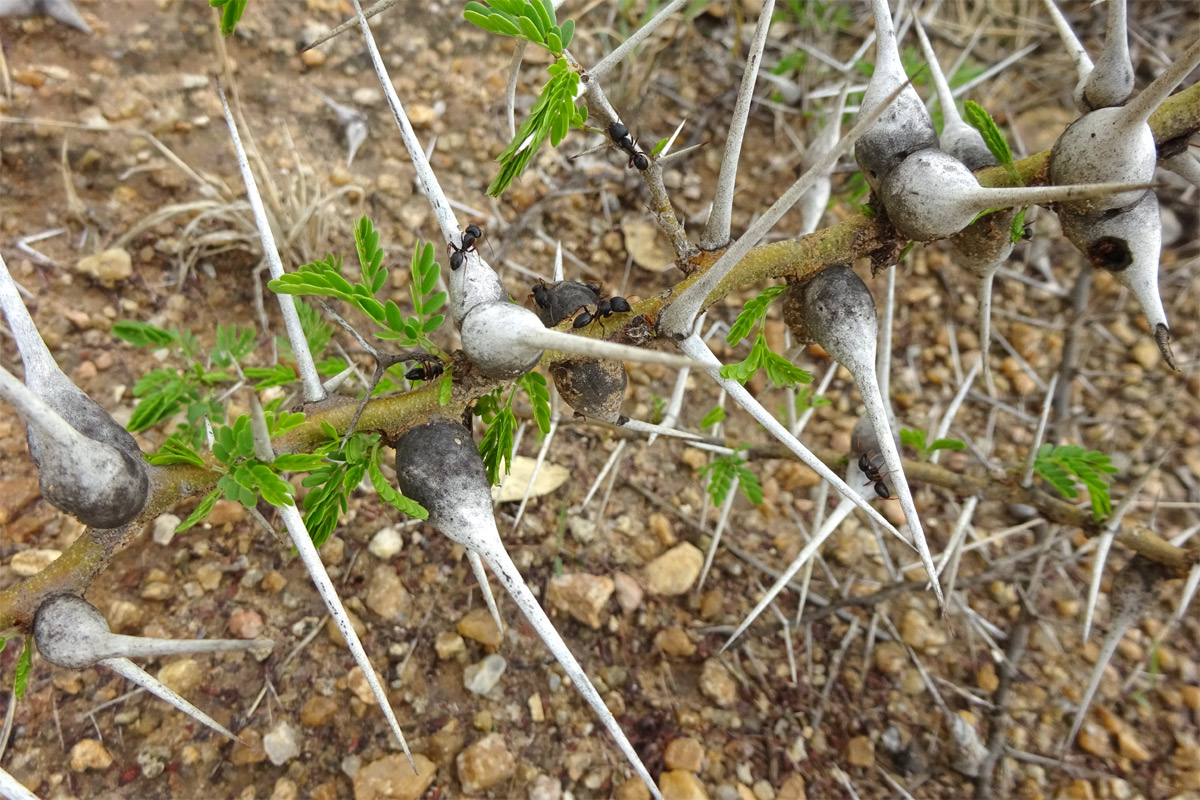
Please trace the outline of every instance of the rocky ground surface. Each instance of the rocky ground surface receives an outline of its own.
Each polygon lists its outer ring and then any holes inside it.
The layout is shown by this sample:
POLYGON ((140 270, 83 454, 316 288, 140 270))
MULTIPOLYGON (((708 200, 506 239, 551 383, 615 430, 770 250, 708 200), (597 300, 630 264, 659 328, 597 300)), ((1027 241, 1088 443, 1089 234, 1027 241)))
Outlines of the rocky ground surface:
MULTIPOLYGON (((2 766, 42 797, 243 798, 649 797, 514 605, 499 597, 507 629, 499 632, 484 608, 463 552, 428 526, 402 520, 363 491, 322 551, 417 756, 414 776, 290 546, 252 526, 241 506, 220 502, 206 525, 172 537, 190 502, 161 519, 98 578, 87 596, 118 632, 156 636, 274 638, 275 652, 153 660, 143 665, 241 736, 245 748, 224 740, 102 670, 64 671, 35 658, 28 692, 16 708, 2 766)), ((709 576, 698 580, 719 513, 705 503, 704 451, 564 420, 549 453, 560 483, 530 503, 514 531, 518 502, 500 501, 496 514, 512 555, 669 798, 890 797, 947 798, 973 794, 972 750, 951 737, 950 719, 986 738, 1003 655, 1042 526, 1002 503, 982 503, 974 516, 974 547, 959 564, 959 604, 939 619, 933 595, 917 586, 794 622, 797 594, 787 592, 730 652, 718 651, 778 569, 797 555, 826 499, 813 472, 791 461, 755 461, 764 503, 736 500, 709 576), (618 447, 623 451, 589 503, 584 500, 618 447)), ((120 318, 191 330, 210 343, 216 323, 257 324, 254 268, 259 258, 236 167, 210 75, 220 62, 207 3, 166 1, 79 2, 91 36, 40 18, 0 20, 7 75, 0 113, 0 246, 48 343, 69 375, 122 421, 132 414, 134 382, 161 361, 109 333, 120 318), (67 231, 30 244, 43 258, 18 248, 19 238, 60 227, 67 231)), ((1113 456, 1117 497, 1169 444, 1175 446, 1133 512, 1167 538, 1195 530, 1200 492, 1200 395, 1196 192, 1173 182, 1165 189, 1163 289, 1183 375, 1166 370, 1132 300, 1104 273, 1095 274, 1084 317, 1072 317, 1069 293, 1082 264, 1043 211, 996 289, 996 405, 972 393, 950 432, 977 445, 992 435, 994 464, 1021 464, 1071 324, 1083 334, 1072 404, 1077 441, 1113 456)), ((568 160, 602 138, 574 134, 495 204, 483 195, 505 141, 503 99, 512 46, 471 28, 445 3, 402 3, 374 25, 400 96, 462 218, 487 225, 486 253, 519 301, 550 268, 555 240, 568 249, 567 271, 636 300, 677 281, 664 240, 655 236, 639 177, 609 148, 568 160)), ((1090 561, 1077 531, 1057 530, 1034 602, 1039 613, 1015 682, 1003 690, 1012 751, 1001 760, 997 790, 1029 797, 1185 797, 1200 792, 1200 630, 1195 613, 1168 627, 1183 582, 1173 580, 1123 639, 1076 744, 1058 751, 1110 618, 1103 599, 1090 642, 1080 638, 1090 561)), ((288 264, 349 249, 352 221, 368 213, 397 264, 391 295, 407 303, 407 261, 416 238, 437 236, 360 41, 353 32, 302 56, 296 48, 349 13, 341 0, 253 1, 237 35, 226 43, 240 105, 293 230, 282 240, 288 264), (366 114, 370 135, 348 166, 342 130, 317 91, 366 114)), ((645 145, 689 118, 683 139, 712 142, 665 176, 682 218, 703 222, 741 69, 730 43, 752 31, 755 12, 736 3, 699 4, 692 22, 673 24, 609 80, 609 95, 645 145)), ((898 270, 892 394, 904 427, 929 428, 958 389, 958 371, 978 358, 976 283, 937 246, 918 249, 898 270)), ((992 62, 1034 41, 1044 47, 977 95, 1028 153, 1044 148, 1070 120, 1071 66, 1035 3, 986 13, 968 4, 950 4, 939 44, 951 59, 982 24, 974 57, 992 62)), ((31 575, 80 534, 80 525, 41 500, 19 420, 6 405, 0 411, 0 585, 31 575)), ((815 129, 802 107, 780 95, 756 110, 744 150, 735 232, 792 182, 802 162, 794 147, 815 129)), ((825 548, 810 591, 824 600, 872 595, 915 559, 852 516, 825 548)), ((1132 24, 1141 85, 1200 32, 1194 8, 1146 3, 1132 24)), ((775 62, 809 42, 847 59, 866 36, 865 11, 799 2, 823 15, 819 26, 781 20, 768 53, 775 62)), ((860 403, 848 374, 837 373, 803 438, 846 453, 860 403)), ((638 22, 641 3, 626 14, 596 3, 578 19, 577 52, 592 60, 638 22)), ((626 414, 652 420, 672 393, 675 372, 631 365, 626 414)), ((962 504, 949 491, 913 486, 935 553, 946 545, 962 504)), ((694 428, 719 398, 710 383, 692 377, 680 424, 694 428)), ((549 62, 530 51, 520 93, 526 110, 549 62)), ((732 410, 725 431, 732 442, 763 442, 764 433, 732 410)), ((1102 13, 1072 8, 1081 24, 1090 45, 1100 40, 1102 13)), ((944 457, 945 466, 982 474, 978 449, 944 457)), ((730 321, 751 294, 732 296, 709 316, 730 321)), ((796 358, 820 377, 830 362, 812 349, 796 358)), ((785 403, 782 392, 753 384, 769 408, 785 403)), ((12 680, 18 646, 3 651, 4 682, 12 680)), ((0 335, 4 366, 19 365, 11 340, 0 335)), ((791 76, 814 86, 830 82, 813 71, 791 76)), ((526 433, 519 452, 537 455, 536 434, 526 433)), ((151 451, 166 433, 155 429, 139 439, 151 451)), ((782 350, 782 324, 770 322, 767 335, 782 350)))

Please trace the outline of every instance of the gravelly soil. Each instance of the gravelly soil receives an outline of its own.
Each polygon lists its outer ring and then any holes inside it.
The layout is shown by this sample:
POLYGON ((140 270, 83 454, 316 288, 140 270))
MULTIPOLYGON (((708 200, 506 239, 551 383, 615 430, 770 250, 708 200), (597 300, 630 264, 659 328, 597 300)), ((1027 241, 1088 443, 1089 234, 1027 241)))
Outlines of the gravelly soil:
MULTIPOLYGON (((801 798, 894 796, 878 766, 916 798, 960 797, 975 791, 927 683, 893 635, 912 646, 945 705, 985 737, 997 672, 1044 526, 1025 526, 1017 508, 981 503, 971 537, 1011 534, 964 555, 959 570, 960 604, 941 620, 931 593, 915 590, 786 628, 769 613, 727 654, 719 647, 773 578, 754 565, 781 568, 797 554, 826 500, 810 471, 790 461, 757 461, 765 503, 736 500, 708 581, 676 597, 648 593, 630 613, 608 599, 594 628, 559 612, 554 619, 653 773, 689 771, 691 739, 700 744, 699 782, 665 781, 713 797, 801 798)), ((0 20, 0 39, 13 81, 0 122, 0 248, 62 368, 121 420, 130 418, 134 382, 159 361, 108 332, 123 317, 191 330, 210 343, 217 323, 256 324, 256 245, 244 206, 153 216, 168 204, 212 202, 197 179, 241 187, 209 73, 214 71, 213 19, 204 3, 81 2, 92 37, 40 20, 0 20), (108 288, 73 269, 82 256, 117 245, 132 255, 133 274, 108 288), (46 262, 18 250, 18 238, 62 225, 68 232, 33 244, 46 262)), ((118 701, 128 686, 104 669, 69 672, 37 660, 1 765, 42 797, 352 797, 354 773, 396 751, 346 649, 323 629, 324 607, 289 548, 224 507, 215 521, 160 546, 147 537, 115 559, 87 595, 119 632, 190 638, 262 633, 279 644, 263 663, 247 654, 196 657, 169 667, 194 702, 253 745, 285 723, 295 732, 300 753, 274 766, 260 747, 236 747, 144 695, 118 701)), ((557 785, 575 797, 642 796, 626 764, 512 603, 498 597, 508 628, 501 644, 454 640, 462 620, 483 606, 463 552, 427 526, 403 524, 404 548, 382 560, 367 548, 380 529, 401 522, 371 493, 360 493, 324 555, 414 748, 437 768, 426 798, 463 794, 459 751, 495 732, 516 766, 489 790, 493 797, 553 797, 557 785), (463 671, 492 651, 504 656, 508 669, 486 698, 464 690, 463 671)), ((998 405, 973 392, 950 430, 973 445, 942 464, 976 474, 989 433, 993 466, 1023 463, 1049 378, 1058 369, 1072 324, 1081 338, 1069 420, 1057 420, 1054 434, 1113 455, 1116 497, 1169 445, 1175 446, 1133 513, 1167 539, 1195 527, 1200 485, 1196 190, 1168 181, 1162 286, 1183 375, 1166 370, 1134 304, 1104 272, 1094 275, 1085 317, 1073 317, 1068 295, 1082 264, 1043 211, 1009 268, 1032 281, 999 280, 994 327, 1012 347, 992 345, 998 405)), ((512 46, 467 27, 449 6, 401 4, 374 26, 395 82, 447 193, 489 230, 484 250, 518 301, 549 271, 556 239, 570 252, 566 270, 636 300, 670 286, 678 273, 650 271, 666 241, 646 244, 646 194, 622 155, 607 149, 567 160, 601 138, 574 135, 494 205, 483 195, 504 142, 503 96, 512 46)), ((1055 760, 1109 619, 1103 598, 1090 643, 1079 640, 1090 560, 1078 531, 1056 530, 1034 604, 1040 614, 1008 700, 1011 747, 1029 756, 1003 758, 996 791, 1032 796, 1165 797, 1200 791, 1200 635, 1194 614, 1166 629, 1183 581, 1172 581, 1123 640, 1077 746, 1055 760)), ((257 0, 228 48, 242 111, 285 206, 317 211, 283 247, 289 264, 349 249, 352 221, 370 214, 399 268, 392 296, 406 302, 408 253, 436 230, 357 37, 348 33, 304 61, 295 48, 348 13, 338 0, 285 4, 257 0), (335 116, 309 87, 368 113, 371 134, 349 168, 335 116)), ((531 504, 512 534, 516 503, 500 503, 497 516, 515 562, 540 596, 554 574, 629 575, 646 588, 645 565, 686 541, 706 550, 719 512, 706 506, 699 470, 710 456, 674 442, 629 439, 612 480, 582 509, 583 498, 622 439, 608 429, 564 421, 548 455, 571 479, 531 504)), ((740 70, 729 44, 751 33, 755 13, 718 3, 649 45, 611 80, 610 97, 646 146, 689 117, 684 139, 711 142, 665 178, 681 215, 697 231, 707 212, 740 70)), ((930 428, 958 389, 957 371, 979 358, 975 282, 938 246, 920 248, 898 269, 892 393, 903 427, 930 428)), ((1029 153, 1045 147, 1069 121, 1070 65, 1032 3, 991 11, 976 56, 993 61, 1034 40, 1047 44, 978 96, 1029 153)), ((23 551, 65 548, 81 528, 38 498, 18 418, 0 407, 0 586, 18 582, 12 558, 23 551)), ((793 180, 801 164, 788 133, 814 129, 794 107, 757 109, 744 148, 735 233, 793 180)), ((871 594, 913 559, 852 516, 826 547, 811 590, 822 598, 871 594)), ((1140 5, 1134 27, 1140 86, 1200 32, 1195 9, 1167 3, 1140 5)), ((846 453, 860 401, 847 373, 838 373, 803 438, 846 453)), ((845 33, 773 27, 772 61, 811 41, 848 59, 868 28, 848 17, 845 33)), ((673 371, 632 366, 625 414, 649 420, 673 391, 673 371)), ((946 545, 962 504, 948 490, 913 486, 935 553, 946 545)), ((599 6, 579 18, 578 54, 592 61, 633 20, 599 6)), ((986 10, 954 4, 938 45, 965 44, 986 10)), ((692 377, 680 423, 693 429, 719 398, 711 385, 692 377)), ((732 442, 764 442, 762 431, 731 410, 725 432, 732 442)), ((520 84, 525 111, 548 63, 532 52, 520 84)), ((749 293, 715 308, 709 318, 732 321, 749 293)), ((806 350, 796 360, 821 377, 830 361, 806 350)), ((1093 44, 1104 27, 1095 11, 1080 26, 1093 44)), ((781 391, 752 385, 769 408, 786 401, 781 391)), ((0 337, 4 366, 20 365, 10 339, 0 337)), ((798 600, 788 593, 776 605, 790 623, 798 600)), ((152 451, 165 431, 149 431, 139 441, 152 451)), ((519 451, 536 456, 536 435, 526 434, 519 451)), ((782 348, 782 324, 771 322, 767 337, 782 348)), ((800 222, 789 214, 776 230, 788 236, 800 222)), ((8 681, 18 648, 2 655, 8 681)), ((360 782, 358 798, 386 797, 360 782)), ((885 279, 868 280, 881 303, 885 279)), ((1128 557, 1117 547, 1109 575, 1128 557)))

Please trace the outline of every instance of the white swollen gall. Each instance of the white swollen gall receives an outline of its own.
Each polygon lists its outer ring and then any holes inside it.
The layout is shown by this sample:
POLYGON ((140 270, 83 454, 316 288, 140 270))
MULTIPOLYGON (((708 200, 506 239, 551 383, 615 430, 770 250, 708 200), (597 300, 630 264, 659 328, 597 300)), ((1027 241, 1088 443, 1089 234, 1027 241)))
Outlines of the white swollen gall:
POLYGON ((469 431, 457 422, 440 419, 409 429, 396 443, 397 483, 403 494, 421 503, 429 512, 429 521, 448 538, 480 556, 500 581, 624 754, 657 800, 663 800, 648 771, 595 688, 527 586, 501 541, 492 511, 492 502, 484 465, 469 431))
POLYGON ((1123 183, 1001 188, 982 187, 968 168, 951 155, 935 148, 929 148, 910 155, 894 168, 883 182, 880 195, 891 222, 899 232, 911 240, 925 242, 951 236, 964 230, 982 211, 1024 205, 1063 202, 1078 202, 1086 198, 1109 196, 1137 187, 1136 192, 1145 193, 1147 185, 1123 183))
POLYGON ((140 456, 135 459, 123 450, 86 436, 70 423, 80 417, 72 412, 87 407, 68 403, 54 407, 0 366, 0 396, 12 404, 26 424, 30 452, 38 468, 39 483, 42 494, 52 505, 71 514, 87 525, 103 529, 119 528, 134 519, 144 508, 149 490, 149 478, 140 456), (60 415, 59 407, 63 407, 68 415, 60 415))
MULTIPOLYGON (((1049 178, 1055 184, 1085 183, 1099 180, 1146 183, 1153 179, 1157 156, 1153 133, 1144 120, 1132 119, 1124 108, 1102 108, 1085 115, 1068 127, 1056 142, 1051 152, 1049 178)), ((1098 212, 1126 207, 1138 201, 1148 190, 1143 189, 1073 202, 1061 203, 1063 208, 1076 213, 1098 212)))
POLYGON ((134 657, 189 654, 203 652, 221 652, 273 647, 274 643, 268 639, 245 640, 172 640, 129 636, 111 633, 103 614, 77 595, 64 594, 51 597, 42 603, 35 615, 33 633, 38 650, 49 663, 71 669, 81 669, 95 665, 107 667, 146 689, 203 724, 231 739, 237 739, 234 735, 186 700, 128 660, 134 657))
MULTIPOLYGON (((876 190, 891 171, 912 152, 937 146, 938 140, 932 119, 912 85, 906 87, 855 145, 854 156, 870 187, 876 190)), ((860 104, 859 119, 886 102, 894 91, 908 81, 899 53, 887 0, 872 0, 876 33, 876 60, 873 74, 860 104)))
POLYGON ((788 294, 793 296, 785 306, 785 318, 789 323, 798 317, 802 324, 793 326, 793 334, 800 340, 810 338, 818 343, 838 362, 847 368, 853 376, 863 400, 866 414, 873 428, 886 471, 892 475, 898 497, 913 540, 933 586, 940 606, 944 601, 930 551, 916 510, 890 426, 885 401, 881 394, 876 372, 876 343, 878 335, 875 303, 869 289, 853 270, 844 266, 835 266, 824 270, 805 283, 789 287, 788 294))
POLYGON ((1134 72, 1129 52, 1126 19, 1126 0, 1108 0, 1108 13, 1104 49, 1084 83, 1082 96, 1088 107, 1093 109, 1124 105, 1134 89, 1134 72))
POLYGON ((1178 371, 1170 346, 1170 332, 1158 285, 1158 275, 1161 252, 1161 221, 1157 196, 1151 192, 1133 207, 1114 214, 1099 213, 1079 215, 1060 211, 1059 216, 1064 235, 1086 256, 1093 267, 1104 269, 1112 274, 1116 281, 1131 292, 1141 307, 1162 354, 1169 366, 1178 371))

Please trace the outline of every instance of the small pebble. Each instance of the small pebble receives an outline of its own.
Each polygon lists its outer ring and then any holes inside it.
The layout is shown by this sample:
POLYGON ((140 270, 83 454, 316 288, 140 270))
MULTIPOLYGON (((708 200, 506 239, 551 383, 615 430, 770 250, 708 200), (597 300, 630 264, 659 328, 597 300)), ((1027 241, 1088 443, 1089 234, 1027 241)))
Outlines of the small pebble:
POLYGON ((666 767, 671 770, 684 770, 698 773, 703 763, 703 748, 699 741, 690 737, 682 737, 673 740, 668 744, 663 756, 666 767))
POLYGON ((704 664, 699 683, 701 691, 720 707, 727 707, 733 704, 737 699, 737 684, 727 669, 714 658, 710 658, 704 664))
POLYGON ((378 564, 373 571, 367 586, 365 602, 368 608, 385 620, 392 622, 403 622, 411 614, 413 605, 410 595, 395 569, 390 564, 378 564))
POLYGON ((261 584, 263 590, 269 594, 276 594, 286 586, 287 580, 281 573, 276 570, 272 570, 263 577, 261 584))
POLYGON ((171 513, 166 513, 159 516, 153 524, 152 539, 155 543, 164 546, 169 545, 175 536, 176 528, 181 524, 181 518, 171 513))
POLYGON ((260 637, 265 627, 264 619, 258 611, 251 609, 239 609, 230 616, 229 630, 235 637, 243 639, 255 639, 260 637))
POLYGON ((435 639, 435 647, 439 660, 447 660, 452 659, 465 652, 465 642, 462 636, 453 632, 440 632, 435 639))
POLYGON ((276 780, 274 785, 270 800, 295 800, 298 796, 298 787, 295 781, 285 777, 281 777, 276 780))
POLYGON ((418 800, 432 784, 437 772, 436 764, 420 753, 413 753, 413 760, 417 769, 415 773, 404 754, 388 755, 358 769, 353 775, 354 800, 418 800))
POLYGON ((372 555, 381 560, 386 561, 399 554, 403 546, 403 539, 399 530, 394 526, 389 526, 378 531, 372 538, 368 548, 372 555))
POLYGON ((803 776, 799 774, 792 774, 782 785, 776 795, 776 800, 807 800, 806 787, 803 776))
POLYGON ((646 586, 652 591, 663 596, 677 596, 687 592, 699 575, 704 559, 703 553, 691 543, 684 542, 667 551, 645 566, 646 586))
POLYGON ((507 667, 505 658, 497 654, 491 654, 478 663, 467 666, 464 670, 464 685, 467 690, 480 695, 486 695, 496 686, 507 667))
MULTIPOLYGON (((376 701, 370 685, 362 669, 356 665, 349 672, 347 676, 347 683, 352 693, 363 703, 369 705, 374 705, 376 701)), ((375 678, 382 684, 381 676, 375 670, 375 678)))
POLYGON ((695 653, 697 647, 691 640, 684 629, 678 626, 673 626, 662 630, 657 633, 654 640, 656 647, 667 655, 675 657, 688 657, 695 653))
POLYGON ((561 800, 563 794, 561 782, 551 776, 539 773, 529 785, 528 792, 528 800, 561 800))
POLYGON ((487 608, 476 608, 470 612, 458 623, 457 630, 463 636, 490 647, 497 647, 503 642, 503 636, 487 608))
POLYGON ((635 776, 628 779, 617 787, 613 795, 614 800, 650 800, 651 795, 644 782, 639 777, 635 776))
POLYGON ((464 749, 456 758, 456 766, 463 793, 469 795, 479 794, 511 778, 515 771, 516 764, 512 755, 507 750, 501 734, 493 733, 464 749))
POLYGON ((370 107, 378 105, 382 102, 383 98, 382 92, 378 89, 373 87, 361 87, 352 91, 351 98, 352 102, 357 105, 370 107))
POLYGON ((858 736, 850 739, 846 746, 846 759, 852 765, 867 768, 873 767, 875 760, 875 750, 874 743, 867 736, 858 736))
POLYGON ((130 277, 132 273, 132 257, 127 251, 118 248, 85 257, 78 262, 77 271, 92 278, 106 288, 113 288, 130 277))
POLYGON ((269 760, 276 766, 281 766, 299 755, 300 745, 298 732, 285 720, 280 720, 273 729, 263 736, 262 743, 263 748, 269 760))
POLYGON ((615 588, 613 580, 607 577, 582 573, 563 575, 556 575, 551 578, 548 585, 547 600, 554 608, 568 613, 578 621, 598 630, 602 622, 602 613, 615 588))
POLYGON ((301 60, 304 65, 308 67, 315 67, 323 65, 326 60, 325 54, 320 49, 315 48, 304 51, 301 55, 301 60))
POLYGON ((204 671, 196 660, 189 658, 183 658, 164 665, 159 671, 157 675, 158 680, 179 694, 186 696, 190 694, 199 687, 204 678, 204 671))
POLYGON ((215 504, 206 521, 214 526, 222 526, 226 524, 233 524, 244 520, 246 515, 246 509, 241 503, 220 499, 215 504))
POLYGON ((627 573, 617 570, 612 576, 616 599, 624 615, 630 615, 641 606, 644 598, 644 591, 636 579, 627 573))
POLYGON ((331 720, 340 709, 340 705, 332 698, 321 695, 314 695, 305 702, 301 710, 301 723, 306 727, 317 727, 331 720))
POLYGON ((113 759, 106 749, 98 740, 87 738, 78 742, 72 747, 69 760, 71 770, 75 772, 82 772, 86 770, 103 770, 112 765, 113 759))
POLYGON ((543 722, 545 719, 544 708, 540 694, 535 693, 529 696, 528 703, 531 720, 535 722, 543 722))
POLYGON ((671 770, 663 773, 659 779, 659 788, 664 800, 708 800, 708 795, 698 777, 691 772, 683 770, 671 770))

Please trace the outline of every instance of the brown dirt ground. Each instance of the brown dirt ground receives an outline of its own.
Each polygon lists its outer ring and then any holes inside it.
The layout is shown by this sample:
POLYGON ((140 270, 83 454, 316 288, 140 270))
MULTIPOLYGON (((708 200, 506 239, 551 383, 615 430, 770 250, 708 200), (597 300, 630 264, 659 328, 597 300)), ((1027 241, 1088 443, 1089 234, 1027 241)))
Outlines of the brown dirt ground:
MULTIPOLYGON (((234 223, 212 220, 185 238, 186 213, 154 224, 128 242, 135 274, 108 290, 71 269, 165 205, 203 199, 197 185, 133 128, 150 131, 192 169, 238 190, 240 182, 209 75, 215 63, 212 14, 199 1, 80 3, 96 33, 91 38, 45 21, 0 20, 0 43, 15 83, 0 108, 23 124, 0 123, 0 245, 16 279, 34 294, 33 315, 65 370, 121 420, 132 412, 132 385, 156 360, 108 333, 116 318, 190 329, 210 343, 217 322, 253 323, 255 245, 218 253, 212 239, 234 223), (15 248, 17 238, 63 225, 69 232, 32 245, 58 264, 37 263, 15 248), (205 236, 209 247, 177 287, 179 255, 205 236), (113 130, 85 132, 33 120, 87 123, 105 119, 113 130)), ((279 767, 232 745, 144 694, 89 713, 129 688, 103 669, 70 673, 36 659, 28 693, 18 707, 3 766, 43 797, 352 797, 351 772, 394 751, 381 712, 351 692, 349 653, 322 631, 281 670, 283 660, 325 613, 289 548, 243 521, 196 529, 161 547, 146 539, 120 555, 87 595, 121 631, 182 638, 226 636, 234 612, 256 610, 279 647, 263 664, 244 654, 196 658, 204 673, 191 699, 252 741, 285 719, 300 732, 302 755, 279 767), (87 738, 102 739, 113 764, 80 772, 68 766, 73 746, 87 738), (316 695, 334 699, 338 710, 317 728, 302 727, 299 710, 316 695), (172 589, 164 600, 140 599, 151 570, 161 570, 172 589), (287 583, 271 594, 260 578, 275 569, 287 583)), ((703 592, 648 598, 628 617, 611 601, 598 631, 558 614, 555 621, 656 775, 671 739, 692 736, 704 746, 702 781, 710 797, 786 797, 802 774, 809 797, 850 797, 837 769, 860 798, 893 796, 873 762, 919 798, 969 796, 973 782, 952 769, 946 726, 913 664, 878 642, 867 656, 862 631, 878 627, 862 611, 858 638, 836 659, 849 622, 829 616, 790 630, 800 679, 793 684, 778 623, 767 614, 730 654, 715 653, 771 578, 722 548, 703 592), (735 678, 737 698, 723 709, 699 689, 702 669, 713 658, 735 678), (694 653, 665 656, 654 637, 667 628, 682 627, 694 653)), ((412 599, 401 623, 381 619, 359 600, 378 562, 365 548, 379 527, 398 521, 372 494, 357 497, 326 556, 413 747, 439 765, 429 798, 460 795, 455 752, 496 730, 519 766, 491 795, 526 797, 535 775, 549 774, 576 798, 610 796, 631 772, 571 687, 550 691, 555 663, 506 597, 499 600, 510 630, 499 651, 510 664, 493 697, 465 692, 461 671, 488 651, 470 639, 461 658, 440 663, 431 644, 480 602, 463 553, 425 525, 405 530, 405 548, 391 560, 412 599), (547 719, 532 721, 528 701, 539 694, 547 719)), ((491 259, 549 273, 555 239, 590 267, 587 275, 634 299, 662 290, 676 275, 628 267, 626 233, 648 218, 640 182, 610 150, 573 160, 550 153, 496 206, 483 195, 504 140, 502 97, 512 47, 466 26, 448 4, 401 4, 374 25, 399 93, 415 118, 448 194, 487 216, 491 259)), ((360 39, 351 32, 323 48, 324 63, 303 63, 295 44, 344 18, 347 4, 332 0, 287 4, 257 0, 229 43, 242 109, 280 192, 295 198, 300 174, 321 191, 356 187, 324 206, 286 254, 291 261, 349 248, 351 222, 364 213, 375 219, 403 274, 414 239, 435 231, 383 103, 366 104, 372 133, 347 171, 340 128, 311 86, 344 103, 377 87, 360 39)), ((1166 239, 1162 283, 1183 376, 1161 365, 1133 302, 1101 273, 1093 282, 1072 404, 1081 443, 1114 455, 1116 496, 1168 445, 1177 445, 1136 511, 1167 538, 1194 526, 1200 493, 1196 194, 1175 181, 1163 193, 1167 214, 1183 231, 1166 239)), ((1126 638, 1100 689, 1088 753, 1076 746, 1064 762, 1006 758, 1000 788, 1026 796, 1164 797, 1200 789, 1197 737, 1200 631, 1194 612, 1151 652, 1182 585, 1177 580, 1126 638)), ((530 584, 542 592, 559 556, 568 572, 633 573, 676 541, 709 542, 688 520, 702 515, 701 454, 673 442, 631 442, 593 539, 559 538, 559 512, 573 515, 617 441, 606 428, 565 424, 549 454, 573 479, 531 506, 508 546, 530 584), (661 497, 663 512, 636 489, 661 497)), ((754 14, 722 2, 644 49, 611 80, 610 98, 648 143, 689 117, 685 138, 714 141, 667 178, 683 218, 703 221, 724 142, 723 122, 741 71, 728 45, 752 31, 754 14)), ((1108 622, 1103 600, 1090 644, 1079 637, 1090 560, 1063 530, 1036 601, 1041 617, 1010 698, 1015 749, 1053 759, 1108 622)), ((966 363, 977 357, 975 282, 938 247, 924 248, 899 268, 893 392, 904 426, 926 428, 956 392, 951 339, 966 363)), ((1033 2, 993 10, 976 53, 992 61, 1034 39, 1049 43, 978 96, 1032 153, 1069 123, 1070 66, 1033 2)), ((947 704, 983 730, 998 642, 987 642, 959 609, 942 621, 928 592, 905 593, 877 606, 917 647, 947 704)), ((738 498, 725 540, 761 563, 781 567, 803 546, 792 514, 808 521, 819 498, 805 469, 774 461, 755 463, 767 500, 757 508, 738 498)), ((1011 279, 998 281, 995 326, 1044 380, 1057 369, 1071 316, 1068 298, 1011 279)), ((951 434, 977 442, 994 429, 996 463, 1021 463, 1043 397, 999 345, 992 346, 1002 410, 970 397, 951 434)), ((794 179, 798 165, 785 126, 807 135, 805 115, 759 108, 744 148, 735 232, 794 179)), ((869 592, 888 578, 866 521, 850 519, 826 549, 827 567, 815 570, 813 591, 826 597, 869 592)), ((1197 12, 1183 3, 1140 4, 1133 25, 1140 87, 1167 56, 1197 38, 1197 12)), ((39 499, 3 526, 0 586, 16 583, 11 557, 21 550, 66 547, 80 528, 39 499)), ((1067 291, 1082 264, 1043 211, 1010 268, 1044 283, 1043 265, 1067 291)), ((859 402, 843 371, 804 436, 814 443, 846 450, 859 402)), ((1007 631, 1031 560, 1025 558, 1001 579, 962 590, 973 613, 1007 631)), ((579 18, 578 53, 591 60, 634 19, 597 3, 579 18)), ((0 481, 28 481, 33 472, 16 415, 0 407, 0 481)), ((674 372, 634 367, 625 412, 645 420, 672 390, 674 372)), ((960 503, 945 491, 914 486, 935 553, 947 543, 960 503)), ((861 18, 841 35, 779 28, 769 53, 778 58, 805 37, 847 58, 867 30, 861 18)), ((1034 544, 1032 529, 964 557, 961 581, 1034 544)), ((969 38, 984 10, 954 2, 939 46, 969 38)), ((1020 523, 1010 508, 983 503, 973 522, 980 538, 1020 523)), ((693 379, 681 422, 694 428, 717 398, 710 384, 693 379)), ((733 441, 762 441, 761 431, 733 411, 727 431, 733 441)), ((521 78, 525 108, 545 72, 535 60, 521 78)), ((531 279, 510 268, 503 277, 514 298, 526 295, 531 279)), ((732 297, 709 317, 731 320, 748 296, 732 297)), ((1103 24, 1072 7, 1092 45, 1103 24)), ((560 152, 569 156, 600 138, 572 135, 560 152)), ((5 367, 20 365, 10 339, 0 337, 5 367)), ((979 471, 970 450, 944 463, 979 471)), ((514 503, 499 508, 501 531, 511 529, 514 503)), ((806 353, 800 362, 821 374, 828 363, 806 353)), ((536 436, 526 435, 520 452, 536 455, 536 436)), ((781 392, 765 390, 768 408, 784 402, 781 392)), ((16 647, 2 658, 11 677, 16 647)), ((778 605, 793 617, 792 593, 778 605)), ((162 431, 141 438, 152 450, 162 431)), ((393 296, 408 297, 403 275, 393 296)))

